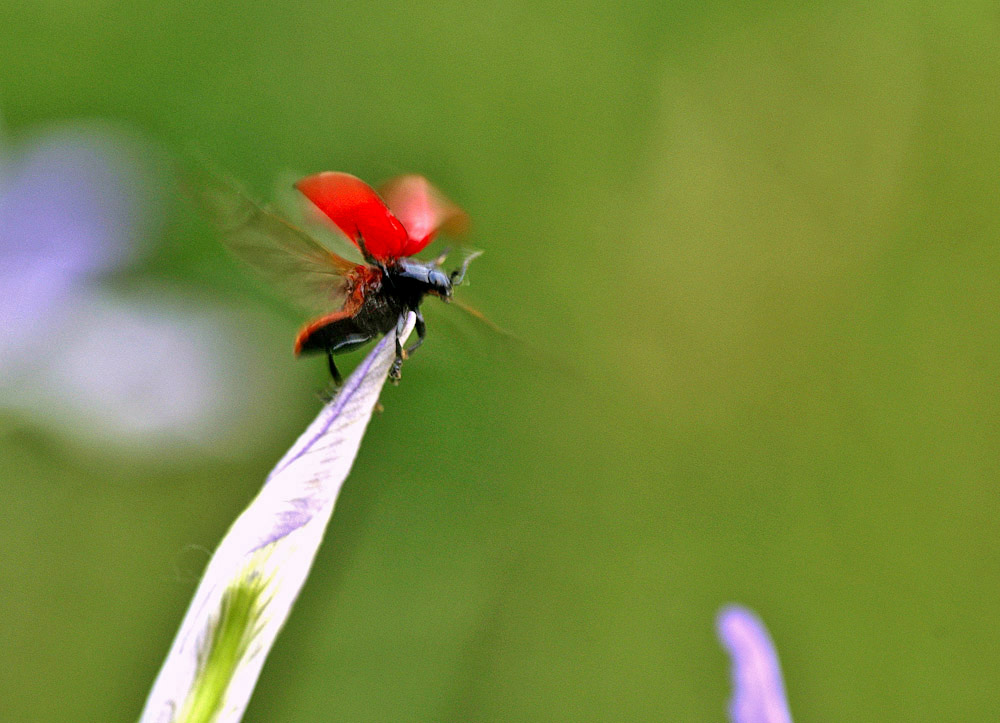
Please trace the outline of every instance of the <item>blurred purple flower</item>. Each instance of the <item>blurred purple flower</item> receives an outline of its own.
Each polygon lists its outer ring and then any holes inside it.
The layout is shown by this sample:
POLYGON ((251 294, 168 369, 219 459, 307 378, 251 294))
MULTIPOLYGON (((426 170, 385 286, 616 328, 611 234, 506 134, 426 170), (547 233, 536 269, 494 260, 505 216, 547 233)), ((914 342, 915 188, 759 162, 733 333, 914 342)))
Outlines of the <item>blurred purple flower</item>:
POLYGON ((0 154, 0 185, 0 287, 5 291, 0 297, 0 361, 29 341, 38 324, 66 307, 68 298, 95 274, 111 269, 124 261, 137 229, 137 223, 145 212, 138 190, 146 185, 122 143, 109 133, 69 127, 47 133, 29 144, 20 155, 10 158, 0 154))
POLYGON ((761 620, 749 609, 734 604, 722 609, 717 618, 717 632, 732 661, 733 695, 730 703, 729 712, 732 723, 791 723, 791 717, 788 707, 777 653, 767 630, 761 620))
MULTIPOLYGON (((147 237, 155 214, 156 187, 148 171, 150 149, 112 128, 75 124, 37 134, 14 153, 0 145, 0 404, 94 442, 154 450, 166 444, 218 449, 220 442, 231 442, 233 431, 247 432, 246 422, 260 415, 271 389, 257 388, 255 395, 246 395, 238 378, 242 375, 264 376, 248 349, 250 338, 236 335, 237 315, 168 288, 144 286, 141 295, 114 293, 100 286, 99 277, 130 262, 147 237)), ((261 325, 255 318, 243 326, 261 325)))

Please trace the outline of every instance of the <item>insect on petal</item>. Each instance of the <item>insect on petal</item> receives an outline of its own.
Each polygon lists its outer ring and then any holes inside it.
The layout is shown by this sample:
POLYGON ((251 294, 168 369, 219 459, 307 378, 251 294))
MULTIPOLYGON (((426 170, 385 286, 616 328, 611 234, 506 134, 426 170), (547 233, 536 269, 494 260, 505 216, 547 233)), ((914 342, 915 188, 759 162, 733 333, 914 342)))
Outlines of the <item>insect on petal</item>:
POLYGON ((405 255, 408 238, 405 228, 371 187, 353 175, 339 172, 324 172, 299 180, 294 186, 301 192, 342 230, 349 239, 361 248, 360 239, 369 255, 379 261, 389 261, 405 255))

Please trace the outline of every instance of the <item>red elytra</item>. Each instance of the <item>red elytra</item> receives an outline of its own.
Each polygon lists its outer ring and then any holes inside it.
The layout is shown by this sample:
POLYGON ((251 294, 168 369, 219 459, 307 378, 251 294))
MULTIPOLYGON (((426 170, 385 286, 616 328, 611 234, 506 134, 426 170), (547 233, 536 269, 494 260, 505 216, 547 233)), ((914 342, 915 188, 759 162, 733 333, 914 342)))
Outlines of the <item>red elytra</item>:
POLYGON ((423 176, 413 175, 402 176, 388 182, 381 187, 385 200, 361 179, 343 172, 323 172, 301 180, 294 185, 353 242, 373 259, 384 263, 419 253, 432 241, 439 227, 446 225, 461 232, 465 217, 464 213, 444 197, 423 176))

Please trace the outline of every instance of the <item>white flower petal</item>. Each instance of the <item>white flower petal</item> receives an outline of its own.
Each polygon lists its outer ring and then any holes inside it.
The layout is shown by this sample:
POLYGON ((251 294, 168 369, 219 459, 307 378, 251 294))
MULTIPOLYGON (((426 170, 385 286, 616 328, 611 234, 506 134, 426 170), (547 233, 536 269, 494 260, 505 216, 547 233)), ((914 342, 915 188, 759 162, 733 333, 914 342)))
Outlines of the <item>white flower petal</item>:
MULTIPOLYGON (((233 723, 241 719, 265 659, 308 574, 343 483, 353 463, 366 428, 395 355, 394 333, 381 340, 345 383, 336 397, 331 401, 277 465, 257 497, 233 524, 210 561, 144 708, 140 723, 168 723, 192 705, 190 697, 218 683, 219 672, 204 669, 228 602, 237 593, 258 585, 260 606, 246 621, 248 641, 232 671, 226 671, 215 707, 215 723, 233 723)), ((416 317, 410 313, 403 338, 411 332, 416 317)))

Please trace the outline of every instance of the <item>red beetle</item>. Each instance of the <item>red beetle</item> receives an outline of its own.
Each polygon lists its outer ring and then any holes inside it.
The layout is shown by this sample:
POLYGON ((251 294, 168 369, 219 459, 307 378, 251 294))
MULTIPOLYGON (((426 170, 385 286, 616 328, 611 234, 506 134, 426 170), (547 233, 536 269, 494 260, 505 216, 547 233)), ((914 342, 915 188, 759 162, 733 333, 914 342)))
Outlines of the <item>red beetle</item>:
POLYGON ((294 185, 358 247, 367 263, 359 265, 331 251, 308 233, 246 198, 243 194, 214 184, 206 198, 214 213, 222 220, 227 245, 259 270, 310 297, 323 299, 325 307, 340 307, 305 324, 295 340, 295 354, 325 352, 335 384, 342 382, 333 356, 353 349, 396 329, 396 359, 389 373, 392 380, 399 380, 402 361, 424 342, 426 328, 419 306, 428 293, 449 302, 454 287, 461 283, 470 262, 482 252, 467 255, 460 267, 448 274, 440 268, 445 256, 426 263, 412 258, 430 243, 440 228, 461 232, 467 222, 464 213, 444 197, 423 176, 411 175, 396 178, 380 187, 381 195, 354 175, 328 171, 302 179, 294 185), (418 341, 404 350, 398 336, 408 311, 415 312, 418 341))

